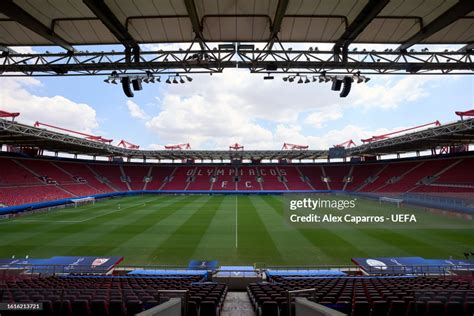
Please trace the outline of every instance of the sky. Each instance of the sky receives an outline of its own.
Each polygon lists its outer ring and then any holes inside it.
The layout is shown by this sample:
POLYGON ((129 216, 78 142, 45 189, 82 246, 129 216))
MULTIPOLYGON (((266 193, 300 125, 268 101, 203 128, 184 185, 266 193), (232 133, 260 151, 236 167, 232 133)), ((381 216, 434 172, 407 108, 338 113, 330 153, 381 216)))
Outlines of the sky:
MULTIPOLYGON (((39 121, 113 139, 115 145, 122 139, 139 145, 143 149, 163 149, 166 144, 190 143, 193 149, 228 149, 230 144, 240 143, 247 149, 281 149, 283 143, 309 145, 310 149, 325 149, 351 139, 360 145, 361 139, 439 120, 442 124, 457 120, 454 111, 474 109, 474 77, 457 75, 447 76, 370 76, 371 80, 364 84, 354 84, 348 98, 340 98, 339 93, 330 90, 330 83, 299 84, 284 82, 281 76, 276 75, 274 80, 263 80, 263 75, 251 74, 247 71, 226 69, 222 74, 206 75, 192 75, 193 81, 185 84, 171 85, 164 83, 144 84, 142 91, 136 92, 134 98, 128 98, 123 94, 121 86, 103 83, 104 77, 20 77, 12 78, 0 77, 0 109, 22 113, 18 121, 29 124, 39 121)), ((32 51, 25 47, 13 49, 24 51, 32 51)), ((155 49, 159 45, 150 45, 145 49, 155 49)))

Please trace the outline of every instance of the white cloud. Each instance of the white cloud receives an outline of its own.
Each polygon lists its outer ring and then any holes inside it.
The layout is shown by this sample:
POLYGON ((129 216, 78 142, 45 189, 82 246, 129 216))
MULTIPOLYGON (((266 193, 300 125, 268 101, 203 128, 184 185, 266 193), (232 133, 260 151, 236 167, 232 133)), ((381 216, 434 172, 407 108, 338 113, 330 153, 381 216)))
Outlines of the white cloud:
POLYGON ((246 144, 257 145, 268 148, 267 142, 271 140, 272 136, 270 131, 262 127, 249 118, 237 107, 226 103, 211 105, 204 97, 197 95, 189 97, 184 97, 173 94, 164 97, 161 105, 162 111, 156 116, 149 120, 146 124, 148 128, 158 134, 163 142, 168 144, 179 143, 191 143, 194 148, 201 148, 205 147, 218 148, 225 148, 231 144, 237 142, 246 144))
POLYGON ((354 88, 352 99, 355 100, 352 104, 357 107, 391 109, 396 108, 402 104, 416 101, 429 96, 430 87, 437 85, 440 79, 439 76, 405 76, 402 78, 395 78, 392 76, 383 78, 383 80, 379 77, 372 78, 371 84, 367 84, 353 85, 355 89, 354 88))
POLYGON ((96 112, 91 106, 83 103, 77 103, 69 99, 62 96, 56 96, 48 97, 35 95, 29 90, 41 87, 41 82, 34 78, 29 77, 27 78, 0 78, 0 108, 7 111, 14 112, 20 112, 21 114, 18 120, 28 124, 32 124, 36 121, 57 125, 71 129, 89 133, 98 127, 96 112))
POLYGON ((10 48, 14 51, 21 54, 31 54, 38 53, 30 46, 11 46, 10 48))
POLYGON ((329 86, 324 86, 312 83, 308 84, 284 83, 278 75, 274 80, 263 80, 263 75, 249 74, 247 70, 232 70, 228 69, 224 73, 211 76, 195 75, 193 82, 182 85, 169 85, 163 95, 178 95, 187 98, 197 95, 201 96, 209 106, 208 112, 215 108, 227 105, 237 109, 249 117, 281 123, 293 123, 297 121, 299 114, 303 111, 314 111, 325 107, 331 104, 336 104, 339 98, 338 94, 329 92, 329 86))
POLYGON ((130 100, 127 100, 126 104, 129 111, 129 114, 134 118, 142 119, 144 120, 149 118, 149 117, 146 113, 139 105, 134 102, 130 100))
POLYGON ((340 119, 343 115, 343 113, 340 107, 334 106, 332 107, 327 107, 322 110, 315 112, 310 113, 306 118, 305 117, 304 123, 312 126, 316 128, 320 128, 324 127, 326 122, 340 119))
POLYGON ((292 84, 283 82, 279 77, 272 81, 264 81, 259 75, 249 75, 247 71, 237 70, 228 70, 224 73, 210 77, 196 76, 191 83, 165 86, 164 92, 157 101, 161 111, 158 115, 147 120, 146 126, 158 136, 163 144, 190 142, 194 148, 215 148, 226 149, 231 143, 240 142, 248 148, 280 148, 283 142, 311 144, 313 148, 325 148, 352 138, 369 137, 376 134, 367 133, 362 127, 347 126, 341 130, 336 130, 321 136, 315 129, 325 127, 325 122, 343 119, 345 109, 354 107, 366 109, 380 108, 385 109, 394 109, 404 104, 422 99, 429 95, 429 88, 438 83, 436 77, 377 77, 367 84, 355 84, 348 98, 341 99, 337 92, 331 91, 328 84, 292 84))
POLYGON ((309 135, 304 135, 302 127, 297 125, 284 125, 282 124, 277 126, 273 142, 276 144, 282 144, 284 141, 304 145, 309 145, 311 149, 327 149, 335 145, 340 144, 351 139, 358 145, 362 143, 360 139, 366 139, 376 135, 380 135, 406 128, 404 127, 398 127, 389 129, 385 128, 379 128, 371 130, 363 126, 348 125, 341 129, 331 130, 323 134, 316 136, 309 135))
POLYGON ((155 144, 154 143, 150 144, 144 148, 142 149, 151 150, 163 150, 164 148, 164 146, 159 144, 155 144))

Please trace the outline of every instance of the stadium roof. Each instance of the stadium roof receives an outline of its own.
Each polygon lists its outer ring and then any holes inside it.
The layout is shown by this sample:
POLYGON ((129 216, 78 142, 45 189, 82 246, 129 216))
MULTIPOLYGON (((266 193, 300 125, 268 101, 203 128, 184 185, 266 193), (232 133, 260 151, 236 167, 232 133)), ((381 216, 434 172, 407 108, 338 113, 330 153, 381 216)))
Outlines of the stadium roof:
POLYGON ((377 155, 412 152, 418 151, 429 150, 435 148, 474 144, 474 119, 468 119, 446 124, 440 126, 403 135, 373 142, 354 147, 347 151, 349 155, 357 156, 360 155, 377 155))
POLYGON ((133 0, 3 0, 0 9, 0 44, 6 46, 29 45, 57 45, 73 51, 72 45, 121 44, 130 47, 143 43, 191 42, 197 37, 204 41, 215 42, 268 42, 277 36, 281 42, 332 42, 341 46, 352 42, 361 43, 399 43, 403 49, 417 43, 471 44, 474 40, 474 17, 472 0, 347 0, 343 1, 325 0, 316 1, 304 0, 153 0, 149 1, 133 0))
POLYGON ((136 150, 123 148, 96 141, 80 138, 6 120, 0 118, 0 144, 22 147, 32 147, 49 151, 76 154, 96 156, 105 156, 134 158, 163 159, 170 159, 219 160, 230 160, 235 158, 244 159, 317 159, 327 157, 327 150, 295 150, 291 151, 287 150, 253 150, 237 151, 223 150, 219 151, 211 150, 136 150))
MULTIPOLYGON (((32 147, 53 152, 59 152, 84 155, 115 157, 158 159, 165 160, 170 159, 219 160, 246 159, 319 159, 328 157, 329 150, 244 150, 238 151, 220 150, 147 150, 127 149, 96 141, 80 138, 6 120, 0 118, 0 144, 22 147, 32 147)), ((380 155, 420 151, 449 146, 456 146, 474 143, 474 119, 467 119, 432 128, 374 142, 347 149, 348 156, 380 155)))

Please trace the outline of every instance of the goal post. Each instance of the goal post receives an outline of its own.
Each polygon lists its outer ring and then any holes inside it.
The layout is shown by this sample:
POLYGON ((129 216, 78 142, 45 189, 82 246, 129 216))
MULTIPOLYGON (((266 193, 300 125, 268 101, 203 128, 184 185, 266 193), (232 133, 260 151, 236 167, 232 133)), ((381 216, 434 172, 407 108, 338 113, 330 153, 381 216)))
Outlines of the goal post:
POLYGON ((389 203, 396 204, 399 209, 401 205, 404 201, 403 199, 387 197, 379 197, 379 204, 385 203, 389 203))
POLYGON ((91 205, 95 204, 96 199, 93 197, 84 197, 86 198, 72 199, 71 200, 71 201, 74 205, 75 208, 79 206, 93 204, 91 205))

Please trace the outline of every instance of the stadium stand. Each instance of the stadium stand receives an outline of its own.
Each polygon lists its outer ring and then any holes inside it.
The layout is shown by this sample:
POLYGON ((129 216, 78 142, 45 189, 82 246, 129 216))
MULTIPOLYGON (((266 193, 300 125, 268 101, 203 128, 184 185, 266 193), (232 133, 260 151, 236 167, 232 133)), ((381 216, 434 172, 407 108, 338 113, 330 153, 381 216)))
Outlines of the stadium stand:
POLYGON ((128 178, 124 176, 121 165, 109 164, 111 165, 103 164, 88 164, 88 167, 95 173, 100 176, 104 178, 108 181, 108 185, 112 187, 116 191, 130 191, 129 181, 130 182, 128 178))
MULTIPOLYGON (((38 302, 43 303, 43 311, 33 315, 100 316, 131 316, 164 302, 170 298, 170 294, 164 293, 159 291, 188 291, 188 315, 205 316, 218 316, 227 293, 227 285, 207 282, 200 276, 179 275, 171 276, 167 275, 150 277, 138 276, 71 276, 59 277, 55 276, 22 280, 6 281, 0 292, 0 302, 5 303, 15 302, 20 303, 27 303, 38 302)), ((17 315, 13 311, 11 315, 17 315)), ((24 313, 29 315, 34 313, 24 313)))
POLYGON ((129 184, 131 190, 143 190, 145 186, 145 180, 144 182, 145 177, 149 175, 150 170, 150 166, 123 166, 122 171, 123 169, 123 172, 122 177, 126 177, 130 180, 129 184))
POLYGON ((308 177, 310 185, 316 190, 327 190, 328 188, 327 184, 326 183, 322 181, 323 173, 323 169, 319 166, 301 166, 299 168, 303 174, 307 177, 308 177))
POLYGON ((286 179, 286 186, 288 190, 310 190, 312 189, 307 181, 302 181, 307 179, 304 176, 300 171, 298 167, 280 166, 278 168, 283 177, 286 179))
POLYGON ((42 202, 54 200, 57 200, 74 197, 69 193, 54 185, 39 185, 35 186, 28 186, 6 187, 2 187, 0 193, 0 202, 6 205, 17 205, 33 203, 38 202, 42 202), (25 192, 29 192, 26 195, 25 192))
POLYGON ((84 180, 86 184, 94 189, 99 191, 103 193, 108 192, 112 192, 114 191, 111 187, 104 183, 98 180, 97 176, 93 173, 91 169, 85 167, 85 165, 80 163, 74 163, 55 161, 57 162, 53 162, 57 167, 61 169, 70 174, 73 178, 80 179, 84 180))
POLYGON ((191 180, 192 180, 187 188, 187 190, 203 190, 207 191, 211 189, 211 179, 215 172, 215 167, 209 166, 205 167, 196 167, 194 170, 191 180))
POLYGON ((176 168, 172 167, 157 167, 151 166, 151 170, 149 174, 151 181, 145 185, 145 189, 152 190, 157 190, 161 188, 165 183, 165 179, 170 175, 171 175, 173 171, 176 168))
POLYGON ((474 192, 474 174, 471 167, 474 160, 472 156, 438 158, 440 157, 412 159, 407 161, 390 160, 378 162, 290 166, 286 165, 264 166, 266 165, 232 167, 227 165, 187 166, 121 164, 110 162, 89 162, 49 161, 44 159, 0 158, 0 165, 2 169, 0 176, 0 202, 8 206, 68 198, 95 195, 104 193, 149 190, 176 191, 282 191, 305 190, 339 190, 383 195, 392 194, 417 193, 453 196, 474 192), (25 189, 29 192, 28 196, 24 195, 25 189), (148 177, 149 182, 144 181, 148 177))
POLYGON ((40 160, 22 160, 21 162, 23 166, 35 174, 43 177, 47 177, 51 179, 55 182, 62 184, 73 183, 74 181, 71 176, 70 176, 62 170, 54 166, 50 161, 40 160))
POLYGON ((254 167, 253 167, 242 166, 238 168, 238 173, 240 177, 240 181, 237 184, 237 189, 240 190, 262 190, 262 188, 261 184, 257 180, 258 173, 256 168, 254 167))
POLYGON ((384 188, 388 184, 392 181, 396 181, 406 173, 411 171, 414 167, 415 168, 419 166, 420 162, 402 162, 398 163, 394 163, 390 165, 390 167, 385 168, 381 173, 380 172, 373 182, 369 183, 363 188, 359 191, 364 192, 371 192, 378 191, 384 188))
POLYGON ((2 171, 0 175, 0 183, 2 186, 9 185, 20 185, 39 184, 41 181, 32 173, 17 163, 19 161, 6 158, 0 158, 0 167, 2 171))
POLYGON ((366 183, 367 179, 378 174, 386 165, 380 164, 357 164, 352 166, 351 180, 353 181, 348 182, 345 189, 348 191, 357 191, 363 187, 366 183))
POLYGON ((261 185, 262 183, 263 190, 288 190, 288 189, 286 185, 281 179, 281 171, 280 173, 279 167, 258 167, 258 172, 262 179, 261 185))
MULTIPOLYGON (((430 316, 472 315, 474 301, 473 282, 469 279, 465 280, 445 277, 331 277, 278 276, 269 278, 269 282, 249 284, 247 291, 255 310, 262 316, 278 314, 274 311, 279 311, 280 315, 288 315, 288 291, 301 290, 307 289, 311 291, 299 293, 298 296, 307 298, 315 302, 340 311, 348 315, 357 316, 415 316, 419 315, 430 316)), ((291 300, 291 307, 294 312, 294 296, 291 300)))
POLYGON ((222 191, 229 190, 235 190, 236 187, 241 184, 242 180, 236 182, 237 173, 237 169, 234 167, 223 167, 219 166, 215 168, 215 181, 212 185, 212 190, 222 191))
POLYGON ((332 190, 343 190, 345 185, 344 179, 348 176, 350 175, 350 170, 351 166, 350 165, 346 165, 344 166, 328 166, 324 167, 324 170, 326 175, 330 181, 329 180, 329 185, 332 190))
POLYGON ((462 159, 446 172, 443 172, 435 182, 435 183, 440 184, 449 184, 472 185, 472 180, 474 177, 474 173, 473 163, 472 159, 462 159))
POLYGON ((185 166, 187 167, 175 167, 171 174, 169 174, 168 179, 165 184, 162 188, 162 190, 185 190, 189 183, 188 181, 190 176, 193 174, 195 167, 189 167, 185 166))

